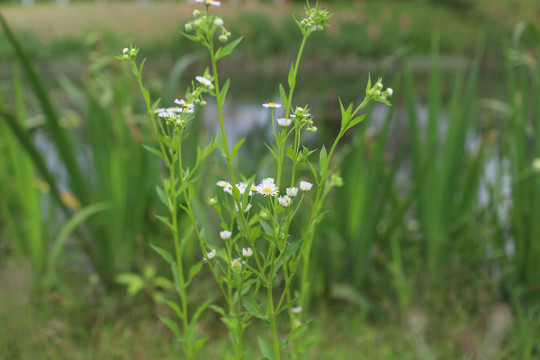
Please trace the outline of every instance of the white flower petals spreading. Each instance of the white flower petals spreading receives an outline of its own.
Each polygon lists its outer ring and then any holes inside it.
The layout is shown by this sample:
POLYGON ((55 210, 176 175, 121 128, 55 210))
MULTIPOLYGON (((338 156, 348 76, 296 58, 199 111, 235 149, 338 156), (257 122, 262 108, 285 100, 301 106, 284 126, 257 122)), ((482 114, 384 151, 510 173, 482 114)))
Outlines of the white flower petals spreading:
POLYGON ((224 230, 225 231, 221 231, 220 234, 221 239, 226 240, 230 239, 230 238, 232 234, 230 231, 224 230))
POLYGON ((311 190, 311 189, 313 185, 312 183, 304 181, 300 181, 300 182, 299 186, 301 190, 305 192, 311 190))
POLYGON ((183 108, 184 108, 183 112, 193 112, 194 105, 189 103, 182 99, 175 99, 174 103, 179 105, 183 108))
POLYGON ((257 192, 262 195, 266 196, 270 195, 271 196, 277 196, 279 191, 278 187, 274 184, 274 179, 272 178, 266 178, 261 181, 261 182, 257 187, 257 192))
POLYGON ((280 205, 284 207, 288 207, 291 203, 291 198, 289 196, 285 195, 278 198, 278 201, 280 205))
POLYGON ((251 248, 249 246, 248 248, 244 248, 242 249, 242 253, 244 257, 251 257, 253 254, 253 252, 251 248))
POLYGON ((232 186, 229 182, 221 180, 217 182, 216 185, 222 187, 224 191, 232 195, 232 186))
POLYGON ((209 5, 220 6, 220 1, 206 0, 195 0, 195 2, 200 3, 204 3, 202 4, 209 5))
POLYGON ((291 123, 291 119, 287 118, 278 118, 277 121, 278 125, 285 128, 288 127, 291 123))
POLYGON ((294 187, 290 188, 287 188, 286 191, 287 197, 288 195, 291 199, 292 198, 296 197, 298 192, 298 188, 294 187))
POLYGON ((203 258, 204 263, 207 263, 207 261, 212 259, 214 258, 216 254, 216 250, 214 249, 210 250, 212 251, 206 253, 206 257, 205 255, 203 258))
POLYGON ((196 80, 204 85, 209 86, 213 86, 212 82, 206 78, 201 76, 196 76, 196 80))
POLYGON ((240 269, 242 265, 240 259, 233 259, 231 262, 231 268, 234 269, 240 269))
POLYGON ((300 306, 295 306, 297 307, 292 307, 291 310, 292 313, 297 314, 301 313, 303 310, 304 309, 300 306))
POLYGON ((263 107, 268 108, 279 108, 282 106, 279 104, 275 104, 277 103, 269 102, 271 103, 267 103, 263 104, 263 107))

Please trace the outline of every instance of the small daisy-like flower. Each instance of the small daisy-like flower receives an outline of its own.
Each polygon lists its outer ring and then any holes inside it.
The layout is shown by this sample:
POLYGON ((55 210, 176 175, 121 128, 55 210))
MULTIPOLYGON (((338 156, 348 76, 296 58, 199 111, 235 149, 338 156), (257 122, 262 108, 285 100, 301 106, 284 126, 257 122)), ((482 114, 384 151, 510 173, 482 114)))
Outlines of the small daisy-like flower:
POLYGON ((301 326, 302 324, 302 322, 298 319, 297 318, 294 322, 294 328, 297 328, 301 326))
POLYGON ((232 195, 232 186, 229 182, 221 180, 216 183, 216 185, 222 187, 224 191, 232 195))
MULTIPOLYGON (((182 99, 175 99, 174 103, 178 104, 179 105, 184 108, 192 110, 194 107, 194 105, 189 103, 182 99)), ((185 110, 184 111, 185 113, 185 110)))
POLYGON ((278 118, 277 121, 278 125, 285 128, 286 127, 288 127, 291 123, 291 119, 287 118, 278 118))
POLYGON ((263 104, 263 107, 268 108, 279 108, 282 106, 279 104, 275 104, 277 103, 269 102, 271 103, 267 103, 263 104))
POLYGON ((285 195, 278 198, 278 201, 280 205, 284 207, 288 207, 291 203, 291 198, 289 196, 285 195))
POLYGON ((297 314, 301 313, 303 310, 304 309, 300 306, 295 307, 291 308, 292 313, 297 314))
POLYGON ((220 1, 206 0, 195 0, 195 2, 200 3, 204 3, 202 4, 209 5, 220 6, 220 1))
POLYGON ((196 76, 196 80, 204 85, 208 86, 212 86, 213 85, 212 82, 204 77, 200 76, 196 76))
POLYGON ((233 259, 231 262, 231 268, 234 269, 240 269, 242 265, 240 259, 233 259))
POLYGON ((274 184, 274 179, 272 178, 266 178, 261 181, 261 182, 257 187, 257 192, 262 195, 266 196, 270 195, 271 196, 277 196, 279 191, 278 187, 274 184))
MULTIPOLYGON (((236 186, 241 194, 244 194, 247 188, 247 184, 242 182, 238 184, 236 184, 236 186)), ((257 190, 256 186, 251 186, 250 190, 249 191, 249 195, 251 196, 253 195, 253 191, 255 191, 257 190)))
POLYGON ((312 183, 304 181, 300 181, 300 182, 299 186, 301 190, 305 192, 311 190, 311 189, 313 185, 312 183))
POLYGON ((206 257, 205 255, 203 258, 204 263, 207 263, 209 259, 210 260, 214 258, 216 254, 216 250, 214 249, 210 250, 212 251, 206 253, 206 257))
POLYGON ((292 198, 296 197, 298 192, 298 188, 294 187, 290 188, 287 188, 286 191, 287 197, 288 195, 291 199, 292 198))
MULTIPOLYGON (((248 203, 245 210, 244 211, 244 212, 248 212, 251 208, 252 206, 253 205, 248 203)), ((236 211, 239 211, 238 206, 236 203, 235 206, 236 211)))
POLYGON ((230 231, 224 230, 225 231, 221 231, 220 234, 221 239, 226 240, 230 239, 230 238, 232 234, 230 231))
POLYGON ((248 247, 249 248, 244 248, 242 249, 242 253, 244 257, 250 257, 254 254, 253 253, 252 249, 248 247))

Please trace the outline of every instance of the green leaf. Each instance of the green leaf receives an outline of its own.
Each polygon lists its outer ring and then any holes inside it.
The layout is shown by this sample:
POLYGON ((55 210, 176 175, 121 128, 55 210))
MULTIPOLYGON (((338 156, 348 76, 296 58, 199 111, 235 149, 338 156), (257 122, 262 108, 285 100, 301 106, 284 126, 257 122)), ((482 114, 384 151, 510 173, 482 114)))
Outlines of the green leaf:
POLYGON ((243 37, 240 37, 228 44, 222 48, 220 48, 219 55, 216 52, 216 60, 224 57, 230 54, 241 41, 242 41, 243 37))
POLYGON ((367 114, 363 114, 363 115, 357 117, 353 119, 349 123, 346 128, 346 130, 348 130, 356 125, 365 119, 366 115, 367 114))
POLYGON ((221 104, 224 104, 225 102, 226 94, 227 94, 230 83, 230 79, 227 79, 227 80, 223 86, 223 87, 220 91, 219 97, 220 95, 220 100, 221 104))
POLYGON ((200 349, 209 339, 209 337, 207 336, 205 337, 200 339, 195 342, 194 347, 194 353, 197 353, 200 349))
POLYGON ((220 130, 216 136, 216 142, 220 150, 221 155, 225 158, 229 157, 228 156, 228 150, 222 133, 220 130))
POLYGON ((328 165, 327 151, 326 150, 324 145, 323 145, 320 151, 319 158, 319 170, 321 178, 322 180, 325 176, 328 165))
POLYGON ((295 76, 294 63, 292 63, 290 69, 288 76, 288 82, 290 89, 294 89, 295 87, 295 83, 296 79, 295 76))
POLYGON ((161 159, 165 162, 168 167, 170 167, 170 162, 168 158, 159 150, 150 146, 143 144, 143 148, 147 150, 153 154, 157 157, 161 159))
POLYGON ((295 254, 295 253, 299 247, 302 241, 301 239, 300 239, 286 246, 282 256, 276 264, 274 268, 277 272, 284 262, 288 260, 291 256, 295 254))
POLYGON ((165 217, 166 216, 155 215, 155 217, 166 225, 172 230, 174 231, 175 230, 172 224, 170 223, 169 218, 165 217))
POLYGON ((156 252, 169 264, 173 264, 174 262, 172 255, 166 250, 157 246, 153 244, 150 244, 150 247, 156 252))
POLYGON ((249 297, 243 297, 242 299, 242 303, 246 310, 252 315, 258 318, 263 320, 267 320, 267 317, 263 313, 260 306, 253 298, 249 297))
POLYGON ((203 263, 202 261, 192 266, 190 269, 188 277, 186 284, 186 288, 189 285, 193 277, 197 275, 201 270, 203 265, 203 263))
POLYGON ((165 191, 158 185, 156 185, 156 189, 158 196, 158 197, 163 204, 170 210, 172 210, 172 205, 169 198, 168 197, 165 193, 165 191))
POLYGON ((262 354, 264 355, 262 356, 266 359, 274 360, 274 356, 273 351, 271 347, 264 339, 259 336, 258 337, 258 344, 262 354))
POLYGON ((182 339, 182 338, 179 327, 178 326, 175 322, 168 318, 163 316, 159 316, 160 320, 174 333, 177 339, 182 339))
POLYGON ((231 153, 231 160, 235 158, 236 157, 239 150, 241 146, 245 141, 245 137, 241 139, 234 145, 234 146, 231 153))

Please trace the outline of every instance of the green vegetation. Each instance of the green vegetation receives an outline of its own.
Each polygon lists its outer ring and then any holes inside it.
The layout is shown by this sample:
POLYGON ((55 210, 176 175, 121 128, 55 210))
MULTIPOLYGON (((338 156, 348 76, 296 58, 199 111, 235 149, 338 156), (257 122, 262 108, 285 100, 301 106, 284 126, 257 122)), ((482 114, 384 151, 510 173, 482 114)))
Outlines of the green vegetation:
MULTIPOLYGON (((328 79, 314 76, 322 64, 344 64, 363 55, 393 56, 400 61, 384 61, 371 76, 395 67, 385 84, 394 87, 393 106, 383 113, 374 105, 366 109, 367 117, 336 150, 331 166, 342 169, 325 195, 324 207, 330 209, 318 226, 304 280, 312 285, 305 300, 307 326, 305 359, 536 359, 540 354, 540 221, 540 86, 538 29, 531 23, 515 23, 531 15, 534 2, 478 1, 465 12, 431 3, 378 1, 357 3, 352 7, 367 16, 361 21, 338 2, 328 35, 314 37, 305 50, 307 72, 295 80, 299 102, 309 101, 318 132, 307 140, 311 148, 329 145, 339 131, 340 104, 325 100, 335 89, 328 79), (494 63, 503 65, 495 98, 486 99, 483 68, 494 63), (446 71, 443 60, 449 53, 467 54, 466 65, 455 71, 446 71), (415 68, 414 55, 429 53, 429 71, 423 75, 415 68), (485 25, 496 22, 492 32, 477 36, 485 25), (425 31, 442 22, 448 32, 425 31), (370 40, 375 33, 371 24, 381 25, 378 38, 370 40), (405 23, 404 12, 411 16, 407 31, 402 32, 405 23), (511 5, 515 12, 503 19, 511 5)), ((178 153, 155 157, 143 144, 159 149, 163 137, 155 133, 130 71, 113 60, 128 36, 117 21, 108 33, 94 32, 48 40, 21 29, 16 14, 35 11, 9 7, 2 11, 14 33, 4 23, 0 53, 9 63, 9 74, 0 87, 0 296, 0 359, 177 359, 182 347, 161 317, 175 319, 177 314, 162 299, 178 301, 175 281, 166 280, 171 270, 159 255, 175 254, 187 270, 195 264, 185 302, 191 310, 221 293, 209 269, 200 267, 202 252, 194 238, 176 240, 181 252, 176 252, 173 232, 155 217, 167 213, 180 230, 189 228, 193 219, 179 211, 169 213, 164 197, 181 181, 159 179, 166 169, 163 159, 178 153), (44 59, 66 65, 66 60, 83 59, 81 75, 49 80, 35 65, 44 59)), ((296 24, 285 21, 285 14, 300 8, 278 9, 271 18, 261 15, 275 8, 267 4, 251 11, 246 23, 234 23, 236 9, 222 6, 223 17, 232 16, 232 34, 246 33, 243 43, 223 63, 223 74, 250 70, 271 72, 275 79, 235 82, 232 74, 229 94, 286 83, 295 36, 286 36, 296 24), (281 60, 267 54, 285 52, 281 60), (252 69, 244 57, 255 59, 252 69)), ((192 73, 204 70, 199 51, 181 42, 148 30, 138 40, 156 66, 144 68, 149 97, 171 103, 192 73)), ((227 177, 228 169, 218 151, 213 151, 194 173, 181 178, 199 177, 188 195, 206 238, 219 240, 220 218, 208 212, 208 199, 216 193, 215 181, 227 177)), ((209 335, 208 343, 199 350, 198 358, 222 358, 230 342, 219 314, 206 310, 192 330, 197 339, 209 335)), ((197 110, 186 128, 184 162, 193 170, 198 161, 196 148, 215 137, 197 110)), ((236 162, 243 175, 264 172, 274 159, 271 155, 254 164, 249 161, 260 156, 262 127, 248 135, 236 162)), ((346 73, 357 65, 353 60, 337 81, 343 104, 358 100, 365 81, 346 73)), ((244 337, 248 360, 261 354, 259 334, 267 334, 267 325, 253 321, 244 337)), ((311 219, 297 216, 289 231, 299 238, 311 219)), ((162 29, 170 35, 179 29, 183 19, 173 14, 172 28, 162 29)), ((280 95, 263 89, 251 101, 280 95)), ((277 319, 276 329, 286 329, 290 319, 277 319)), ((60 11, 88 9, 84 3, 60 11)), ((227 300, 214 300, 215 305, 227 309, 227 300)), ((319 153, 310 158, 317 168, 319 153)), ((159 4, 156 8, 170 9, 171 4, 159 4)), ((275 286, 284 290, 283 280, 275 286)))

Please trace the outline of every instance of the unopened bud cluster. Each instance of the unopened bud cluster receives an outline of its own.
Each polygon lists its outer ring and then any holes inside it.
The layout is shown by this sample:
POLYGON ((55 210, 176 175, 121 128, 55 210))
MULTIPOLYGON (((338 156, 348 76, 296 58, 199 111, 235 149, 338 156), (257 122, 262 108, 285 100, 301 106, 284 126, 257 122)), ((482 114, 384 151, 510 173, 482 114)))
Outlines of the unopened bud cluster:
POLYGON ((198 10, 194 10, 193 15, 195 19, 185 24, 185 30, 188 32, 196 32, 197 36, 194 40, 204 43, 206 38, 214 35, 215 32, 219 30, 221 32, 217 39, 221 42, 227 42, 232 34, 224 27, 224 23, 223 19, 217 16, 210 15, 206 12, 202 12, 198 10))
POLYGON ((134 47, 129 47, 131 48, 125 48, 123 49, 121 54, 118 56, 116 58, 123 61, 132 61, 136 59, 139 49, 134 47))
POLYGON ((381 102, 385 103, 389 102, 386 100, 393 94, 393 90, 390 88, 385 89, 387 90, 383 90, 382 78, 379 78, 377 82, 373 85, 373 87, 367 89, 366 91, 366 95, 367 97, 372 99, 372 100, 381 102))
POLYGON ((309 109, 306 105, 305 107, 298 107, 294 110, 294 114, 290 116, 292 118, 300 123, 300 127, 302 127, 306 126, 306 131, 312 132, 316 132, 317 131, 317 127, 315 127, 313 121, 312 116, 309 111, 309 109))
POLYGON ((312 8, 308 6, 305 8, 306 12, 306 18, 302 19, 299 23, 302 33, 306 36, 315 31, 320 31, 324 30, 324 27, 329 27, 327 21, 332 15, 326 10, 321 9, 319 5, 312 8))

